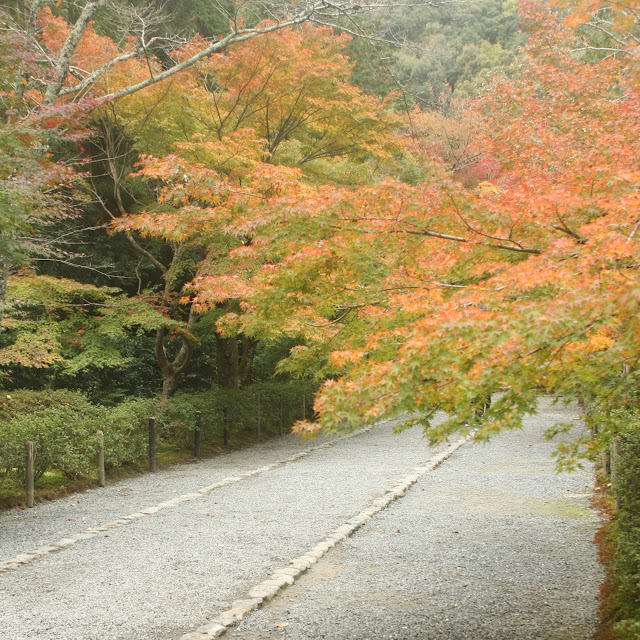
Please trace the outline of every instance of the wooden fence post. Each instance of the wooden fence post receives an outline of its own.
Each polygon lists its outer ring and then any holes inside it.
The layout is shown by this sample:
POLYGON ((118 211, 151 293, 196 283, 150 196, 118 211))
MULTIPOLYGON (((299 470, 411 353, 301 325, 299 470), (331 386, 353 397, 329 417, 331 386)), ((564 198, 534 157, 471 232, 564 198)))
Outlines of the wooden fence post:
POLYGON ((259 391, 257 394, 257 415, 256 428, 257 438, 259 439, 261 435, 261 399, 259 391))
POLYGON ((226 406, 223 410, 223 442, 226 447, 229 443, 229 414, 228 409, 226 406))
POLYGON ((611 473, 611 480, 614 499, 614 504, 616 511, 620 508, 617 488, 617 484, 619 479, 618 474, 619 456, 620 436, 615 436, 612 441, 610 457, 611 473))
POLYGON ((283 399, 281 395, 280 399, 280 403, 279 430, 279 435, 283 435, 283 399))
POLYGON ((34 508, 34 445, 32 441, 26 441, 26 475, 25 479, 26 489, 26 503, 28 508, 34 508))
POLYGON ((197 410, 196 415, 196 424, 194 436, 194 458, 200 458, 201 452, 201 412, 197 410))
POLYGON ((156 472, 156 440, 155 421, 155 417, 149 417, 149 447, 148 451, 149 459, 149 468, 151 472, 156 472))
POLYGON ((609 476, 611 475, 611 462, 610 447, 605 447, 601 452, 601 460, 602 468, 605 474, 609 476))
POLYGON ((305 420, 306 420, 306 394, 303 393, 302 398, 302 419, 305 420))
POLYGON ((104 433, 100 430, 97 431, 98 445, 98 483, 100 487, 105 487, 106 485, 105 465, 104 446, 104 433))

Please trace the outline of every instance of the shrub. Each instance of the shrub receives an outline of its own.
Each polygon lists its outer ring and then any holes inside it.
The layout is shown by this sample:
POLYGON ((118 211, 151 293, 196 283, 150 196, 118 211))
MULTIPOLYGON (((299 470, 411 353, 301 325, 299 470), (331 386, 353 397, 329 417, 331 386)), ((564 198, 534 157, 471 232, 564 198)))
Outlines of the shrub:
POLYGON ((619 506, 615 525, 617 550, 613 573, 617 593, 617 609, 616 616, 619 620, 615 626, 621 638, 640 638, 640 611, 637 606, 640 601, 640 414, 632 414, 628 416, 620 438, 619 453, 616 462, 615 484, 614 488, 619 506))
POLYGON ((97 446, 96 431, 106 420, 106 409, 91 404, 81 393, 65 391, 18 391, 6 396, 0 404, 0 479, 14 474, 18 478, 23 477, 25 470, 25 440, 33 441, 35 451, 34 470, 36 480, 49 468, 57 467, 70 477, 86 475, 95 469, 97 446))
POLYGON ((191 433, 195 426, 195 415, 198 410, 202 415, 202 432, 205 437, 213 438, 222 431, 225 409, 229 419, 230 430, 255 429, 259 415, 262 431, 279 431, 281 419, 283 430, 288 430, 295 421, 302 418, 302 395, 306 397, 306 415, 308 419, 312 415, 311 400, 315 387, 314 383, 303 380, 288 382, 261 382, 239 389, 226 389, 216 388, 206 392, 196 393, 180 392, 168 400, 159 402, 157 416, 163 439, 172 442, 191 441, 191 433))
POLYGON ((155 415, 158 400, 145 398, 128 400, 112 408, 106 409, 107 417, 102 427, 105 445, 105 465, 108 469, 115 468, 138 461, 147 454, 148 417, 155 415))
POLYGON ((36 454, 34 464, 36 481, 49 468, 58 468, 71 478, 92 475, 96 472, 97 444, 97 430, 103 430, 105 445, 105 466, 110 470, 141 460, 147 454, 148 418, 155 415, 159 442, 188 449, 192 446, 196 411, 202 412, 202 432, 205 440, 218 441, 222 432, 225 409, 228 415, 231 434, 241 429, 255 429, 259 416, 262 432, 287 429, 302 416, 302 395, 306 397, 307 417, 311 416, 311 397, 315 387, 308 381, 288 382, 262 382, 239 390, 218 388, 198 393, 180 393, 168 400, 146 399, 131 399, 112 407, 92 404, 83 393, 63 390, 53 391, 18 391, 8 394, 0 400, 0 485, 5 478, 12 476, 21 481, 25 471, 25 440, 34 441, 36 454))

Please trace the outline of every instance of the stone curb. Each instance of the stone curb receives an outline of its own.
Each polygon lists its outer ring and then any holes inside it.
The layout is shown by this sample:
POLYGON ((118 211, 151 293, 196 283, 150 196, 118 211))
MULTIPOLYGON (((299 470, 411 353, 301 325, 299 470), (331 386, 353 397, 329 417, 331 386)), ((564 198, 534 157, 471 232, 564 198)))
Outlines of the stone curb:
POLYGON ((332 441, 313 447, 289 457, 244 473, 240 476, 231 476, 191 493, 183 494, 177 497, 162 502, 155 506, 142 509, 134 513, 96 527, 90 527, 84 532, 52 542, 45 546, 35 550, 23 553, 4 561, 0 561, 0 574, 13 570, 49 555, 67 548, 79 541, 93 538, 106 531, 130 524, 149 515, 154 514, 163 509, 174 507, 182 503, 196 500, 209 495, 215 490, 231 484, 239 482, 246 478, 261 474, 289 463, 295 462, 318 450, 331 448, 335 443, 355 437, 371 430, 373 426, 369 426, 337 438, 332 441))
POLYGON ((275 570, 269 578, 251 588, 247 594, 247 599, 234 601, 230 609, 220 613, 212 620, 193 631, 179 637, 179 640, 203 640, 219 637, 226 633, 227 629, 236 625, 256 610, 272 599, 282 590, 291 585, 306 571, 326 554, 333 547, 341 541, 350 536, 379 512, 385 509, 393 502, 405 495, 406 491, 422 477, 432 471, 448 458, 470 438, 462 438, 431 459, 423 466, 414 468, 414 473, 394 483, 385 493, 383 497, 372 501, 370 506, 337 528, 321 541, 301 556, 290 560, 289 566, 275 570))

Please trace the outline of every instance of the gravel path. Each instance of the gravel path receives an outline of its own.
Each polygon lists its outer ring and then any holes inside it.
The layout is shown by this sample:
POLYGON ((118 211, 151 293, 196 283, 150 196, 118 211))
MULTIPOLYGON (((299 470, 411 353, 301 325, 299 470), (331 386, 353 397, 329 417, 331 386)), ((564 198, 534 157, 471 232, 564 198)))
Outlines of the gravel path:
MULTIPOLYGON (((275 571, 313 547, 338 527, 381 497, 394 483, 434 456, 415 429, 395 436, 388 422, 350 438, 303 445, 290 436, 211 460, 129 480, 19 513, 0 514, 0 561, 183 495, 231 476, 238 480, 118 527, 101 531, 67 548, 0 574, 0 638, 10 640, 151 640, 176 638, 210 621, 275 571), (273 464, 306 450, 308 455, 283 464, 273 464)), ((584 639, 595 628, 596 590, 602 576, 591 540, 599 521, 588 509, 589 473, 554 476, 549 456, 551 448, 540 436, 540 428, 558 419, 571 419, 571 413, 547 406, 525 431, 502 436, 486 447, 464 445, 449 460, 420 479, 406 494, 367 522, 353 537, 346 539, 270 603, 227 634, 228 638, 435 638, 584 639)))
POLYGON ((591 637, 597 626, 597 588, 603 577, 592 541, 600 519, 588 506, 593 483, 589 472, 555 475, 550 455, 553 447, 542 438, 542 429, 558 421, 569 421, 574 415, 543 400, 543 414, 529 420, 525 430, 501 435, 487 445, 465 446, 433 473, 423 476, 404 498, 396 502, 325 557, 280 596, 224 636, 230 640, 327 639, 374 640, 386 638, 398 640, 585 640, 591 637))
POLYGON ((226 477, 239 475, 298 453, 315 449, 321 443, 337 441, 335 437, 319 439, 304 445, 297 436, 288 436, 270 440, 259 446, 233 452, 193 464, 178 465, 154 474, 147 474, 109 485, 105 488, 97 488, 20 512, 12 511, 0 512, 0 562, 17 554, 46 545, 59 538, 68 536, 119 518, 125 515, 160 503, 182 494, 196 491, 203 486, 220 481, 226 477))

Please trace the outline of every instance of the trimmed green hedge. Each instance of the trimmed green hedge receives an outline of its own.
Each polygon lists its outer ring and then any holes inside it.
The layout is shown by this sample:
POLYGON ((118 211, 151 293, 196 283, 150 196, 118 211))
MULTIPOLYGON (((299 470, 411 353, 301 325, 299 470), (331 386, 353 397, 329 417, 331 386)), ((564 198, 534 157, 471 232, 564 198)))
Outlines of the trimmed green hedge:
POLYGON ((280 427, 281 415, 283 428, 286 432, 294 422, 302 418, 303 404, 302 397, 305 396, 306 417, 310 418, 312 414, 311 403, 316 387, 313 383, 306 381, 296 381, 285 383, 263 382, 240 389, 215 389, 200 393, 178 393, 167 401, 159 401, 156 424, 160 434, 167 433, 160 438, 174 442, 193 439, 192 432, 195 427, 195 416, 197 411, 201 412, 203 438, 213 438, 222 433, 224 410, 228 415, 231 438, 234 432, 240 430, 257 430, 258 417, 262 432, 278 433, 280 427))
POLYGON ((67 477, 74 478, 92 475, 96 471, 97 448, 97 430, 103 430, 105 438, 105 449, 109 452, 106 463, 108 468, 114 468, 138 459, 145 453, 143 418, 149 415, 155 405, 155 400, 132 400, 113 408, 93 404, 81 393, 62 390, 54 391, 16 391, 6 395, 0 400, 0 483, 8 477, 23 478, 25 470, 25 440, 33 441, 35 446, 35 480, 39 479, 46 470, 53 468, 61 469, 67 477))
POLYGON ((302 417, 304 394, 307 418, 311 415, 310 405, 315 386, 307 381, 260 383, 238 390, 217 389, 200 393, 180 393, 168 400, 148 399, 131 399, 112 407, 91 404, 83 393, 67 391, 16 391, 0 397, 0 485, 9 476, 21 481, 25 471, 25 441, 30 440, 36 445, 35 472, 36 480, 50 468, 60 469, 70 478, 92 476, 96 471, 97 447, 96 431, 103 430, 105 442, 105 465, 109 470, 142 460, 147 455, 148 437, 148 417, 155 416, 158 442, 187 450, 192 446, 196 412, 202 413, 202 442, 221 443, 225 408, 228 416, 231 442, 238 430, 257 430, 258 418, 262 432, 278 433, 281 426, 286 432, 294 422, 302 417))
POLYGON ((619 506, 614 527, 616 548, 616 555, 613 570, 613 578, 616 589, 616 622, 614 629, 620 638, 636 639, 640 637, 640 415, 628 415, 624 430, 621 434, 615 473, 614 490, 619 506))

